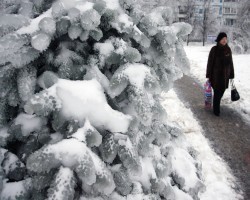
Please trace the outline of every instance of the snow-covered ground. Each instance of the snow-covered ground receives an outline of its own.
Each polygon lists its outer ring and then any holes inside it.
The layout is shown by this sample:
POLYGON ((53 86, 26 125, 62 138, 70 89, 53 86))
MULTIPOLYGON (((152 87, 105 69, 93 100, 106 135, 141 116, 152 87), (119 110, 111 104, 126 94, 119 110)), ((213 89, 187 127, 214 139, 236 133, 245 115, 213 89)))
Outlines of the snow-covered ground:
MULTIPOLYGON (((230 98, 231 91, 230 88, 226 91, 223 97, 221 105, 226 105, 234 109, 240 113, 249 123, 250 121, 250 65, 250 54, 241 55, 237 55, 233 54, 233 58, 235 74, 235 78, 234 81, 237 89, 241 97, 240 101, 232 102, 230 98)), ((206 72, 207 61, 209 52, 213 45, 208 45, 204 47, 200 45, 191 45, 189 46, 185 46, 185 50, 190 61, 191 67, 190 71, 191 75, 199 80, 203 85, 206 80, 205 76, 206 72)))
POLYGON ((203 180, 206 186, 206 191, 200 195, 200 200, 237 200, 242 199, 241 194, 237 194, 233 189, 235 185, 235 179, 231 173, 230 169, 227 165, 212 149, 207 139, 202 135, 203 131, 201 127, 190 109, 185 107, 183 103, 179 100, 176 94, 173 89, 167 93, 163 95, 164 100, 162 104, 166 110, 168 114, 168 121, 176 123, 181 127, 185 134, 186 139, 194 148, 198 153, 197 159, 201 162, 202 166, 202 174, 203 180))

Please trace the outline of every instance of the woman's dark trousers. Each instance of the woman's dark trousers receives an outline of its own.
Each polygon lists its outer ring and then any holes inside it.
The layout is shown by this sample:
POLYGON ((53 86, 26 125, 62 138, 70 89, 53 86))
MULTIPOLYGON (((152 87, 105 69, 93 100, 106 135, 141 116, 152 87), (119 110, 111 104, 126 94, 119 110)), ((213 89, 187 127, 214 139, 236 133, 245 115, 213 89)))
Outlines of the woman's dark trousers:
POLYGON ((214 89, 214 93, 213 104, 213 111, 215 115, 219 116, 220 114, 220 108, 221 98, 222 98, 225 91, 226 90, 222 90, 214 89))

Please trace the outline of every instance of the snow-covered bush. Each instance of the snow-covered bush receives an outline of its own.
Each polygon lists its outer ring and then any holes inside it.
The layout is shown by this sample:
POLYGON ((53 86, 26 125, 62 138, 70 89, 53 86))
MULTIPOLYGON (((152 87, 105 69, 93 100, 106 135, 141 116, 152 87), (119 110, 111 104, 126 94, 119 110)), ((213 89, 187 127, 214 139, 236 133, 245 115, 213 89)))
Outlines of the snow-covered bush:
POLYGON ((190 25, 183 23, 171 23, 171 9, 162 7, 154 9, 151 13, 142 13, 135 1, 113 0, 59 0, 54 2, 50 0, 20 1, 13 1, 11 5, 5 0, 2 6, 6 14, 13 16, 18 13, 27 20, 17 26, 11 21, 9 28, 0 39, 0 81, 2 85, 0 92, 1 97, 0 104, 0 198, 4 200, 15 199, 78 199, 128 199, 198 199, 199 193, 204 190, 199 171, 199 163, 188 150, 188 145, 178 147, 178 140, 185 140, 179 128, 166 122, 166 112, 161 104, 161 92, 169 90, 176 79, 188 72, 189 64, 182 46, 182 40, 191 30, 190 25))

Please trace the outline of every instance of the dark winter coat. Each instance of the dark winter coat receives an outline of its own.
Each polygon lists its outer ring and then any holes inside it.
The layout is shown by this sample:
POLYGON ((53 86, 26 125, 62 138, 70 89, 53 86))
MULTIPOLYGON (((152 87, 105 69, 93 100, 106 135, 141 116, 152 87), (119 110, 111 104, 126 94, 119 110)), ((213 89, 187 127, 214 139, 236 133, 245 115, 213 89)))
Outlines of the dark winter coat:
POLYGON ((219 44, 215 45, 210 51, 207 66, 206 74, 206 78, 210 78, 209 79, 214 90, 215 89, 220 90, 224 90, 228 88, 229 80, 234 78, 234 69, 232 57, 232 53, 230 47, 227 45, 223 46, 219 44))

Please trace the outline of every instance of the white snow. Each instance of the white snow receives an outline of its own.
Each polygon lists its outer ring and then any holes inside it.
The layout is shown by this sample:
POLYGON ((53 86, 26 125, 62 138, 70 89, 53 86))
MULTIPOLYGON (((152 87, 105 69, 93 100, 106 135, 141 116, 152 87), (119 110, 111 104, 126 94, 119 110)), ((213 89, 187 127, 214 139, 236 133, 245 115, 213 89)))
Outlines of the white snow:
POLYGON ((72 183, 72 179, 74 179, 74 174, 72 170, 68 168, 64 167, 61 166, 59 170, 57 176, 56 174, 55 182, 56 182, 58 186, 56 190, 53 190, 53 197, 48 198, 48 200, 57 199, 64 199, 65 195, 65 192, 68 192, 69 188, 69 184, 70 186, 72 183))
POLYGON ((100 145, 102 141, 102 137, 94 128, 90 123, 88 119, 87 118, 83 127, 78 129, 72 136, 73 137, 77 139, 82 142, 87 143, 89 147, 90 146, 98 146, 100 145), (85 138, 87 137, 91 137, 91 138, 88 144, 87 141, 88 143, 88 139, 85 138))
POLYGON ((34 115, 24 114, 26 113, 21 113, 16 117, 15 121, 15 125, 21 124, 22 135, 24 136, 28 136, 31 132, 36 131, 42 130, 41 129, 42 125, 46 124, 46 119, 41 118, 34 115))
POLYGON ((62 104, 62 108, 61 113, 64 118, 78 120, 82 126, 86 118, 88 118, 91 124, 96 127, 108 130, 112 132, 126 132, 132 118, 129 116, 117 111, 112 109, 107 103, 106 98, 104 94, 103 89, 99 82, 95 79, 87 81, 72 81, 63 79, 59 79, 57 83, 47 90, 52 91, 56 91, 56 95, 60 100, 62 104))
MULTIPOLYGON (((237 55, 233 54, 233 61, 234 65, 235 75, 234 81, 237 89, 241 97, 240 101, 232 102, 231 99, 231 90, 229 85, 229 87, 224 94, 221 105, 225 105, 239 112, 247 122, 250 122, 250 65, 250 54, 242 55, 237 55)), ((195 46, 185 46, 185 50, 190 61, 191 65, 191 69, 190 71, 191 75, 198 79, 203 85, 207 79, 205 78, 207 62, 209 52, 213 45, 204 46, 197 45, 195 46)))
POLYGON ((0 145, 5 143, 6 139, 8 138, 10 134, 8 132, 8 128, 6 127, 4 127, 0 129, 0 145))
POLYGON ((106 3, 107 8, 114 10, 122 9, 121 8, 119 2, 119 0, 104 0, 106 3))
POLYGON ((18 162, 19 160, 17 156, 15 154, 8 152, 7 156, 8 160, 4 162, 3 168, 6 174, 7 174, 11 171, 12 171, 17 167, 24 167, 24 164, 20 162, 18 162))
POLYGON ((21 196, 27 192, 31 187, 31 180, 30 178, 17 182, 6 182, 3 184, 3 188, 1 193, 0 195, 0 199, 5 200, 16 200, 19 195, 21 196))
POLYGON ((98 67, 99 66, 93 65, 91 67, 87 68, 87 72, 84 76, 84 80, 90 80, 95 79, 101 84, 105 91, 105 92, 109 93, 109 81, 107 77, 102 73, 98 67))
POLYGON ((150 180, 151 178, 155 178, 157 177, 156 174, 153 164, 153 159, 149 157, 143 157, 145 158, 140 157, 140 162, 142 169, 142 173, 137 175, 130 176, 131 180, 136 182, 136 181, 141 183, 146 189, 150 189, 151 185, 150 180))
POLYGON ((125 14, 120 14, 118 18, 118 20, 121 24, 122 22, 126 28, 129 27, 133 26, 133 22, 131 21, 129 16, 128 15, 124 13, 125 14))
POLYGON ((63 5, 66 10, 67 8, 67 10, 71 8, 76 6, 78 4, 82 3, 82 0, 59 0, 63 5))
POLYGON ((94 3, 90 2, 83 2, 78 4, 77 3, 76 8, 80 10, 80 13, 84 13, 84 12, 93 8, 94 3))
POLYGON ((43 18, 48 17, 52 17, 52 8, 51 8, 45 12, 44 13, 40 15, 36 18, 31 21, 30 25, 23 27, 15 32, 18 34, 30 34, 34 33, 39 30, 39 23, 43 18))
POLYGON ((185 107, 183 103, 179 100, 176 94, 172 89, 167 94, 163 94, 164 100, 162 104, 169 114, 167 119, 173 123, 177 123, 183 130, 186 134, 184 135, 187 140, 198 153, 197 159, 201 162, 202 166, 202 175, 204 183, 206 187, 206 191, 200 195, 200 200, 207 200, 218 199, 237 200, 242 199, 241 194, 237 194, 232 188, 236 185, 236 180, 231 173, 229 168, 225 162, 216 154, 210 146, 209 141, 202 135, 203 131, 197 120, 195 119, 193 114, 190 109, 185 107))
POLYGON ((128 67, 124 70, 124 74, 126 74, 128 76, 131 83, 137 85, 139 87, 143 87, 145 77, 147 76, 145 75, 150 73, 149 67, 148 69, 145 65, 141 64, 134 64, 132 65, 128 65, 128 67))
POLYGON ((135 64, 127 64, 124 71, 123 70, 124 75, 128 77, 130 84, 131 84, 141 89, 144 87, 144 82, 147 75, 150 75, 150 70, 146 65, 134 63, 135 64))
POLYGON ((52 153, 54 154, 56 159, 61 161, 61 162, 65 167, 69 167, 69 168, 73 167, 77 164, 79 160, 84 159, 84 157, 87 153, 87 151, 88 147, 83 143, 77 140, 77 139, 72 138, 70 139, 65 139, 55 144, 49 145, 44 149, 44 152, 46 152, 46 154, 52 153))
POLYGON ((173 189, 175 195, 175 199, 180 200, 193 200, 193 198, 191 196, 179 189, 178 188, 177 186, 174 186, 173 189))
POLYGON ((110 41, 109 42, 101 43, 95 43, 94 48, 94 49, 99 51, 100 54, 106 56, 110 55, 111 52, 114 51, 114 47, 110 41))
POLYGON ((186 150, 176 147, 173 149, 173 153, 171 156, 171 161, 173 168, 174 172, 179 176, 184 179, 184 186, 183 188, 187 191, 192 188, 195 188, 196 185, 199 180, 196 174, 196 170, 194 161, 192 157, 188 154, 186 150))
POLYGON ((57 132, 55 133, 54 133, 50 135, 51 139, 48 144, 53 144, 58 142, 62 140, 63 139, 63 135, 61 133, 57 132))

